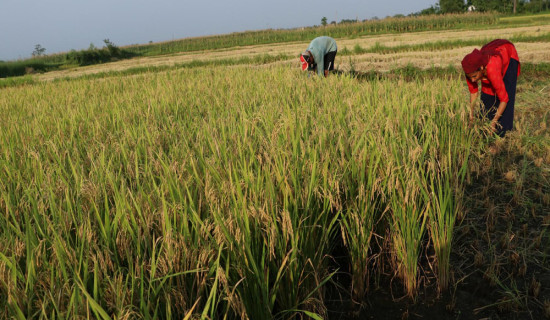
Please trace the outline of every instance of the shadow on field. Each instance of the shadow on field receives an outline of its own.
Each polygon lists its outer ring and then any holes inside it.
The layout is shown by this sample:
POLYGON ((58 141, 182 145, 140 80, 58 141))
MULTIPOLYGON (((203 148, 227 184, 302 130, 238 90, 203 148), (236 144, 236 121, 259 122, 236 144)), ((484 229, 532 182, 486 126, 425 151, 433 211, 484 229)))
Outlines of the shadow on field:
MULTIPOLYGON (((482 155, 477 168, 472 168, 472 173, 465 189, 464 209, 465 217, 455 228, 451 260, 452 284, 447 292, 438 293, 436 278, 431 272, 426 258, 421 263, 422 270, 418 295, 415 301, 405 296, 403 286, 392 274, 382 272, 376 279, 372 279, 366 299, 361 303, 351 302, 350 293, 349 261, 344 243, 337 239, 334 248, 334 265, 342 272, 334 277, 335 283, 328 289, 329 301, 328 306, 330 319, 542 319, 550 317, 550 270, 547 265, 550 255, 550 239, 547 228, 550 223, 550 196, 549 175, 541 159, 519 152, 517 136, 511 139, 500 140, 500 152, 495 155, 488 153, 482 155)), ((432 254, 428 252, 423 254, 428 257, 432 254)))
POLYGON ((547 232, 550 221, 550 188, 548 171, 543 170, 544 158, 519 152, 522 139, 512 133, 512 137, 502 140, 499 154, 493 155, 486 154, 478 173, 466 187, 465 198, 466 218, 458 228, 455 237, 455 246, 454 255, 456 279, 460 281, 457 285, 457 292, 454 297, 458 304, 467 295, 475 297, 470 307, 478 318, 487 317, 494 319, 542 319, 550 317, 550 270, 547 265, 550 254, 550 239, 547 232))

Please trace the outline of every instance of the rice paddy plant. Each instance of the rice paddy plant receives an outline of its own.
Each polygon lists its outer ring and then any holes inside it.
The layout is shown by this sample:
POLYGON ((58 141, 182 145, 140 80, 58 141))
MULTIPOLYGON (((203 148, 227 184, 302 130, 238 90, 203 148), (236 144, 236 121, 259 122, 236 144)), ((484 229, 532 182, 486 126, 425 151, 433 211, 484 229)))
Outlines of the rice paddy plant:
MULTIPOLYGON (((426 88, 421 98, 403 91, 397 96, 390 91, 385 92, 383 96, 386 102, 383 112, 387 120, 378 137, 384 137, 377 142, 378 150, 385 150, 383 158, 386 180, 385 198, 390 199, 388 221, 393 227, 390 231, 394 240, 394 257, 398 267, 398 272, 405 282, 408 294, 413 296, 416 286, 418 256, 426 249, 424 241, 424 229, 430 230, 430 241, 436 248, 436 260, 442 267, 440 277, 444 283, 448 266, 448 256, 451 250, 439 250, 439 243, 445 243, 442 238, 451 237, 455 218, 458 210, 452 210, 440 216, 430 215, 437 203, 436 199, 423 196, 426 182, 443 177, 447 187, 444 191, 440 187, 440 200, 444 197, 447 205, 459 207, 468 157, 474 144, 472 133, 464 126, 465 116, 459 104, 460 94, 458 90, 429 92, 426 88), (439 229, 432 226, 435 222, 440 222, 439 229), (450 102, 442 105, 442 101, 450 102)), ((416 90, 424 90, 426 84, 417 80, 412 82, 416 84, 416 90)), ((377 176, 384 176, 383 170, 377 176)))
MULTIPOLYGON (((430 161, 433 165, 428 168, 428 176, 421 185, 426 194, 426 200, 432 204, 428 211, 430 237, 434 248, 438 279, 440 290, 445 291, 449 284, 450 252, 451 254, 453 232, 456 219, 463 217, 461 204, 463 186, 465 182, 470 154, 474 152, 473 147, 478 136, 475 131, 470 131, 464 126, 454 124, 443 119, 460 117, 448 111, 439 112, 433 112, 438 124, 432 131, 438 134, 433 136, 439 146, 439 150, 433 150, 430 161)), ((464 123, 465 119, 459 121, 464 123)))
MULTIPOLYGON (((403 280, 407 294, 411 297, 415 295, 417 284, 417 268, 421 250, 426 218, 425 216, 426 204, 422 202, 418 195, 418 187, 415 180, 419 167, 424 163, 424 155, 422 147, 417 138, 418 130, 417 119, 420 115, 421 105, 415 102, 416 97, 406 92, 397 94, 390 86, 381 87, 377 95, 380 103, 378 107, 382 110, 377 135, 377 150, 382 153, 382 161, 384 170, 379 171, 378 176, 385 176, 386 181, 385 188, 383 189, 387 212, 386 217, 388 228, 384 236, 391 244, 391 254, 396 274, 403 280)), ((399 85, 408 85, 403 82, 399 85)), ((418 87, 422 86, 417 82, 418 87)))
MULTIPOLYGON (((259 71, 236 66, 215 68, 206 67, 97 79, 69 80, 2 89, 0 108, 0 288, 0 317, 32 318, 73 317, 209 318, 289 319, 304 316, 320 319, 326 315, 325 286, 333 274, 328 263, 336 236, 343 237, 350 256, 354 295, 358 300, 368 292, 371 252, 380 251, 371 240, 375 234, 393 243, 396 270, 411 297, 417 288, 419 257, 425 246, 426 227, 431 238, 441 239, 431 223, 442 223, 441 233, 452 232, 450 215, 459 207, 460 192, 449 195, 448 187, 461 189, 461 180, 447 171, 461 168, 469 157, 458 154, 468 148, 466 132, 455 140, 448 138, 465 118, 458 102, 462 88, 458 79, 406 82, 399 80, 399 92, 390 80, 363 82, 348 76, 334 76, 327 79, 307 78, 296 70, 281 66, 259 71), (432 88, 450 88, 444 96, 434 94, 432 88), (436 112, 445 103, 450 108, 444 112, 436 112), (440 201, 441 211, 430 211, 440 201)), ((437 260, 446 263, 444 252, 437 260)))
POLYGON ((417 172, 419 163, 415 157, 409 158, 404 154, 400 146, 392 145, 390 151, 395 158, 392 166, 395 170, 390 181, 390 201, 389 205, 390 213, 388 218, 390 226, 390 234, 392 241, 392 256, 394 260, 397 275, 403 280, 406 293, 411 297, 415 296, 417 287, 418 267, 420 255, 423 248, 423 240, 426 223, 428 204, 423 201, 419 194, 418 187, 414 182, 417 176, 417 172))
POLYGON ((371 239, 375 236, 376 226, 380 220, 384 209, 382 198, 384 191, 384 179, 379 177, 381 162, 381 154, 376 151, 376 141, 372 136, 358 141, 354 149, 356 154, 351 157, 349 164, 349 175, 345 190, 347 202, 346 210, 341 219, 342 231, 351 261, 352 289, 354 301, 362 301, 368 292, 369 276, 372 272, 369 268, 369 263, 372 259, 371 239))
MULTIPOLYGON (((134 142, 143 126, 128 126, 116 119, 117 110, 103 108, 91 94, 84 102, 86 85, 79 89, 70 87, 75 95, 71 97, 62 96, 40 101, 42 108, 29 114, 9 114, 21 117, 5 127, 3 137, 12 142, 6 152, 24 175, 5 179, 3 192, 15 206, 6 207, 5 223, 16 226, 17 233, 37 230, 37 240, 27 240, 31 251, 35 242, 42 244, 41 254, 34 259, 28 256, 26 270, 36 270, 38 274, 51 270, 51 277, 38 277, 35 286, 27 285, 21 294, 12 291, 13 299, 21 299, 16 305, 37 308, 47 315, 74 317, 83 313, 89 304, 99 315, 106 313, 116 316, 135 313, 146 317, 171 306, 168 302, 157 303, 171 293, 183 297, 188 291, 191 295, 172 305, 177 308, 190 307, 206 284, 194 283, 209 274, 209 266, 200 265, 205 260, 212 262, 216 255, 205 255, 209 245, 184 241, 180 234, 173 235, 169 227, 160 237, 159 228, 175 218, 180 219, 181 210, 176 217, 170 207, 164 207, 162 188, 154 185, 156 179, 148 162, 146 138, 140 138, 141 142, 136 148, 134 142), (181 260, 172 268, 173 263, 168 263, 171 246, 184 244, 189 247, 186 254, 180 253, 181 260), (72 105, 64 98, 75 99, 80 105, 77 110, 65 109, 64 115, 55 114, 57 103, 64 108, 72 105), (162 287, 176 278, 181 282, 165 292, 162 287), (87 112, 96 108, 102 110, 101 116, 89 118, 87 112), (47 119, 59 116, 63 119, 55 123, 47 119), (184 288, 187 283, 200 288, 193 290, 184 288), (19 215, 32 212, 23 220, 19 215), (29 142, 17 140, 21 137, 29 138, 29 142), (117 125, 124 131, 116 132, 117 125)), ((14 105, 24 110, 29 104, 14 105)), ((12 264, 12 272, 17 272, 17 266, 12 264)))

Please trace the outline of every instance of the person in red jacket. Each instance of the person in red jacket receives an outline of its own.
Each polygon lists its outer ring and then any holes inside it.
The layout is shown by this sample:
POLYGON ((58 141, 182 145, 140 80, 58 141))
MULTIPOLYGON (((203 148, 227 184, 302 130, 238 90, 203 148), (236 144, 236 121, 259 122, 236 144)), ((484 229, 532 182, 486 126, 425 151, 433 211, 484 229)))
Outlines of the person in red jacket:
POLYGON ((482 81, 482 91, 481 98, 483 115, 487 117, 491 122, 491 127, 493 131, 503 138, 506 132, 513 129, 514 108, 516 91, 517 79, 520 73, 520 64, 518 54, 514 46, 510 41, 502 39, 496 39, 483 46, 481 50, 475 49, 462 60, 462 65, 466 78, 470 93, 470 121, 473 121, 475 105, 478 95, 478 81, 482 81))

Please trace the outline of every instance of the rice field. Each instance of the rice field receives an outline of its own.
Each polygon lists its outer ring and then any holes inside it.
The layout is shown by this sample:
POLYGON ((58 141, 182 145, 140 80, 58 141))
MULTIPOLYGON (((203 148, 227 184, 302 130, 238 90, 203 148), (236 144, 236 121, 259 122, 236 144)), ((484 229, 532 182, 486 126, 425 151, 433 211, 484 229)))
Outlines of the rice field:
MULTIPOLYGON (((336 292, 347 292, 357 312, 376 313, 376 304, 369 303, 390 280, 394 295, 415 304, 426 290, 436 291, 443 300, 469 278, 463 274, 472 266, 459 264, 471 257, 485 280, 505 299, 478 307, 476 312, 536 309, 536 315, 550 316, 550 294, 544 267, 548 254, 550 148, 547 74, 536 76, 548 66, 534 54, 525 72, 532 77, 519 84, 517 129, 507 141, 493 140, 483 120, 468 126, 468 93, 460 72, 451 72, 444 77, 391 76, 363 81, 345 69, 345 58, 339 57, 340 72, 325 79, 305 75, 291 59, 258 67, 245 64, 152 70, 130 75, 43 81, 49 74, 40 75, 34 83, 0 89, 0 318, 189 319, 332 319, 336 292), (509 278, 502 260, 512 261, 514 276, 528 276, 526 288, 509 278), (510 157, 487 155, 487 147, 496 144, 510 157), (538 247, 528 246, 532 239, 538 240, 538 247), (491 197, 497 189, 503 197, 491 197)), ((291 43, 278 54, 299 52, 304 43, 291 43)), ((470 47, 462 47, 446 58, 452 63, 470 47)), ((519 57, 529 42, 518 44, 519 57)), ((410 41, 419 41, 423 33, 415 33, 410 41)), ((241 56, 242 47, 231 54, 241 56)), ((424 51, 400 53, 422 55, 424 51)), ((370 55, 363 59, 375 63, 370 55)))
MULTIPOLYGON (((461 58, 475 47, 479 47, 492 39, 500 37, 510 38, 519 46, 522 53, 522 61, 534 63, 550 62, 550 41, 550 25, 545 24, 530 26, 512 26, 508 28, 490 28, 479 30, 455 30, 411 32, 396 34, 378 34, 349 38, 338 39, 339 57, 335 62, 338 69, 349 70, 351 60, 359 70, 381 70, 386 71, 411 63, 418 67, 427 68, 434 66, 459 66, 461 58), (383 44, 389 48, 402 47, 396 52, 389 53, 371 52, 367 51, 383 44), (542 39, 535 42, 521 41, 526 37, 538 37, 542 39), (439 47, 447 41, 456 44, 451 48, 439 47), (355 47, 358 47, 367 52, 353 53, 355 47), (347 50, 353 52, 344 57, 343 53, 347 50), (459 44, 467 41, 477 41, 477 43, 459 44)), ((194 51, 147 57, 142 57, 103 64, 50 72, 36 75, 39 80, 52 80, 69 77, 78 77, 88 75, 115 71, 120 72, 134 68, 175 68, 198 61, 209 62, 228 60, 234 60, 264 56, 280 57, 276 63, 297 67, 299 62, 295 57, 307 47, 309 41, 295 41, 272 44, 248 46, 217 50, 194 51)))

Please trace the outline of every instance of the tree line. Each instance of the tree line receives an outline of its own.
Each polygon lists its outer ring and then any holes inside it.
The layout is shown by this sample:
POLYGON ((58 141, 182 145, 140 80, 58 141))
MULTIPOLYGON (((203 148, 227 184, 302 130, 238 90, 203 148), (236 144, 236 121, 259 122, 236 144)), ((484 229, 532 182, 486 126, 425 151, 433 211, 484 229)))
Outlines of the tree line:
POLYGON ((419 12, 419 14, 435 14, 456 13, 468 11, 481 11, 479 12, 493 11, 503 13, 535 13, 545 11, 550 9, 550 0, 466 0, 439 0, 437 4, 419 12))
POLYGON ((137 55, 125 49, 120 48, 108 39, 105 39, 103 48, 99 48, 92 44, 85 50, 71 50, 70 52, 63 54, 46 55, 46 49, 40 44, 35 45, 34 51, 32 53, 32 58, 18 61, 0 61, 0 78, 19 76, 40 72, 45 72, 57 69, 64 65, 75 65, 82 66, 109 62, 133 57, 137 55))

